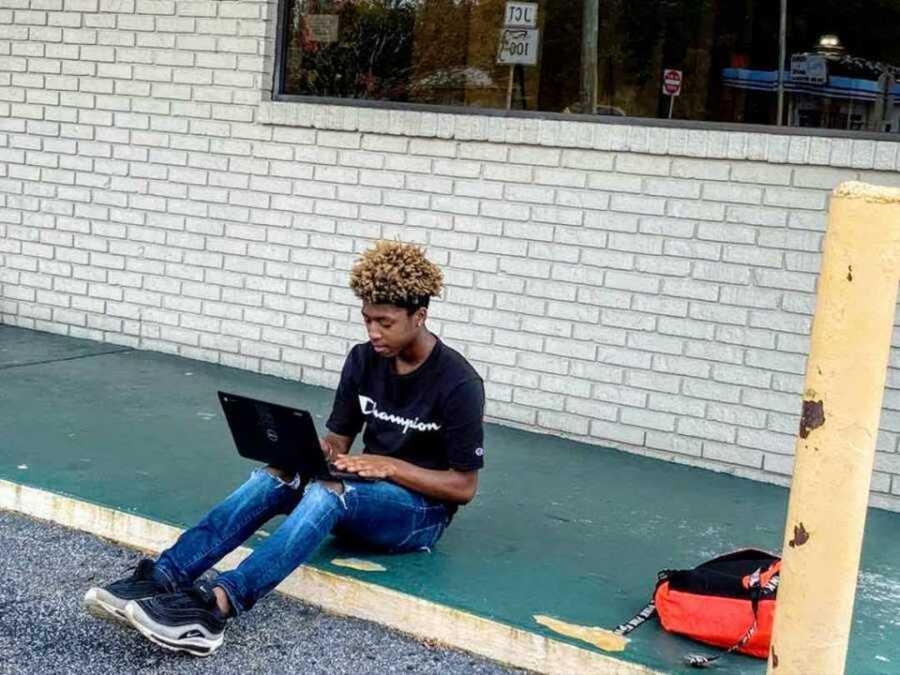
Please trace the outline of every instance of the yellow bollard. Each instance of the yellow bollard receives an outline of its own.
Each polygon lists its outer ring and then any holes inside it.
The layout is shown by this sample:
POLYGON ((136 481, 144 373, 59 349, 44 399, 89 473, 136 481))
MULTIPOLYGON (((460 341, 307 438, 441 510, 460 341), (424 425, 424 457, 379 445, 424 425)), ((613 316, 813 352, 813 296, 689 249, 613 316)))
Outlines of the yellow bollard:
POLYGON ((831 203, 805 382, 800 430, 795 449, 795 461, 783 550, 783 562, 768 669, 769 675, 838 675, 844 671, 872 470, 900 279, 900 190, 846 182, 835 190, 831 203))

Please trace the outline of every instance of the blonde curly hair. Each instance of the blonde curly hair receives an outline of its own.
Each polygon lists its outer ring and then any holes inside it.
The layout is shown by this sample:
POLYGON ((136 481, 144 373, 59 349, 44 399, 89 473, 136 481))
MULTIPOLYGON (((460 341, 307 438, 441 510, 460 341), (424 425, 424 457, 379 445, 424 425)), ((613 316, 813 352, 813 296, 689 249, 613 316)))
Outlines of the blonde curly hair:
POLYGON ((353 266, 350 276, 350 287, 354 294, 364 302, 372 304, 390 304, 409 309, 428 306, 430 297, 440 295, 443 285, 443 276, 441 270, 425 257, 424 250, 413 244, 407 244, 397 241, 378 241, 372 248, 364 252, 358 262, 353 266))

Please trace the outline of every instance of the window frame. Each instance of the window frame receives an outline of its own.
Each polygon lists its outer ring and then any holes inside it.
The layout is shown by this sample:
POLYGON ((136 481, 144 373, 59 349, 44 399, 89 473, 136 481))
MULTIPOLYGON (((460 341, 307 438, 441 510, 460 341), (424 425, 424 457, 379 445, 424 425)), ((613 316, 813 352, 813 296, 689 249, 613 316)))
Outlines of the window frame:
POLYGON ((588 122, 607 125, 648 127, 693 130, 815 137, 855 140, 889 141, 900 143, 900 130, 894 133, 821 128, 784 126, 644 117, 628 117, 542 111, 513 110, 375 100, 288 94, 284 93, 286 70, 287 16, 289 0, 277 0, 276 11, 276 28, 271 101, 278 103, 296 103, 351 107, 367 109, 396 110, 440 114, 471 115, 491 117, 519 118, 583 123, 588 122))

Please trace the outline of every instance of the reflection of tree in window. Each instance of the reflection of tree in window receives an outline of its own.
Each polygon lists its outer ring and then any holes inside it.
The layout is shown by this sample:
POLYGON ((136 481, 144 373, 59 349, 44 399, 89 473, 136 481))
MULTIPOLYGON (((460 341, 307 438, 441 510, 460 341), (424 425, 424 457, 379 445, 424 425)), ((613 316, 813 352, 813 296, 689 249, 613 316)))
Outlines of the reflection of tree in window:
POLYGON ((341 0, 334 2, 319 2, 315 0, 294 0, 289 9, 289 29, 286 68, 286 93, 336 97, 406 100, 406 91, 412 63, 412 41, 416 3, 403 1, 341 0), (317 41, 306 16, 335 15, 339 18, 337 40, 333 42, 317 41))
POLYGON ((449 105, 465 103, 466 86, 477 76, 473 69, 467 68, 467 53, 470 40, 470 16, 475 0, 427 0, 419 4, 416 18, 413 78, 411 85, 411 98, 418 102, 449 105))

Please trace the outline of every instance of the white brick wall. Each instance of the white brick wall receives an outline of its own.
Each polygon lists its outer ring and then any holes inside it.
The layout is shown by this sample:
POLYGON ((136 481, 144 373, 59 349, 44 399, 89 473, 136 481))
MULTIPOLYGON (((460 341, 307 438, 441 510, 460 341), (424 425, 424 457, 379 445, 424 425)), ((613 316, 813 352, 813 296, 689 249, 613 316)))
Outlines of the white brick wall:
MULTIPOLYGON (((432 310, 432 327, 471 359, 485 377, 492 419, 764 480, 784 482, 789 472, 829 189, 846 178, 900 186, 900 153, 895 142, 592 123, 270 102, 275 2, 267 0, 6 0, 0 4, 0 322, 162 351, 333 387, 348 346, 365 337, 345 277, 356 255, 379 236, 421 242, 447 271, 447 294, 432 310)), ((872 489, 874 503, 900 510, 900 350, 894 350, 872 489)))

